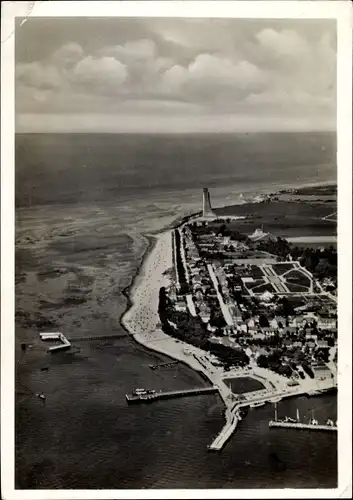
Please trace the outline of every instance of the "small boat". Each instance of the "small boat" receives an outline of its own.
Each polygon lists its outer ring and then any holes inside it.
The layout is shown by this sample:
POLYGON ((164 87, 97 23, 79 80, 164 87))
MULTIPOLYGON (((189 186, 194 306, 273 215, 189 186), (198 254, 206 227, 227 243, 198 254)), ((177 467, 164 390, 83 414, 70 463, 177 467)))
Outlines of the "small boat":
POLYGON ((265 402, 256 402, 249 405, 251 406, 249 407, 254 408, 263 406, 267 403, 265 402))
POLYGON ((48 371, 49 369, 49 367, 47 366, 45 367, 41 367, 41 371, 48 371))
POLYGON ((47 400, 46 399, 46 396, 42 393, 36 393, 36 397, 37 397, 43 401, 47 400))

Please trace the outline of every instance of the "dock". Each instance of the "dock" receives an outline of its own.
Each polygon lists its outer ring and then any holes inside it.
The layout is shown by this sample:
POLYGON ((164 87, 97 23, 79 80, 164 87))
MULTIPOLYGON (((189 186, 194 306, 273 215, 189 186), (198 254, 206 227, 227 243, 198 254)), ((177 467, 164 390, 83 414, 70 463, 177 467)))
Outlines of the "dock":
POLYGON ((280 428, 289 428, 307 430, 313 430, 326 431, 337 432, 337 426, 326 425, 314 424, 308 424, 297 422, 289 422, 270 420, 269 423, 269 427, 271 428, 275 427, 280 428))
POLYGON ((153 370, 154 370, 162 368, 166 368, 177 364, 180 362, 178 360, 174 361, 168 362, 156 364, 154 365, 150 364, 149 367, 153 370))
POLYGON ((40 336, 41 340, 45 341, 50 340, 60 340, 61 344, 48 348, 48 352, 52 352, 51 353, 63 350, 66 350, 71 348, 71 344, 69 340, 65 337, 65 335, 60 332, 49 332, 51 333, 43 332, 45 333, 40 333, 40 336))
POLYGON ((162 399, 169 399, 183 397, 200 395, 207 394, 214 394, 218 392, 218 388, 213 386, 211 387, 205 387, 190 389, 170 391, 160 391, 152 393, 142 394, 126 394, 126 399, 128 403, 138 403, 151 402, 156 401, 162 399))
POLYGON ((230 419, 222 429, 213 442, 207 447, 211 451, 220 451, 231 436, 235 430, 237 426, 240 419, 238 413, 233 413, 230 419))

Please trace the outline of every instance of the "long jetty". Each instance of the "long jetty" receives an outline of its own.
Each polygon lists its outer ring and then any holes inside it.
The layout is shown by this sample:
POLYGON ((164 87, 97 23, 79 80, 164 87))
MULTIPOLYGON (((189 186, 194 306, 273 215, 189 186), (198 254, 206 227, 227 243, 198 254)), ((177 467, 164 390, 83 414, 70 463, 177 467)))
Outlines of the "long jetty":
POLYGON ((208 446, 208 449, 212 451, 220 451, 231 436, 235 430, 237 426, 240 419, 238 411, 228 415, 226 426, 225 425, 212 443, 212 444, 208 446))
POLYGON ((137 403, 150 402, 155 401, 161 399, 169 399, 190 396, 208 394, 213 394, 218 392, 218 387, 205 387, 190 389, 170 391, 160 391, 152 393, 142 394, 126 394, 126 399, 128 403, 137 403))
POLYGON ((315 430, 337 432, 337 426, 326 425, 314 424, 307 424, 299 422, 287 422, 271 420, 269 422, 269 427, 285 428, 289 428, 305 430, 315 430))
POLYGON ((71 338, 68 340, 71 342, 87 341, 102 340, 111 340, 128 337, 130 335, 126 334, 112 334, 114 335, 92 336, 87 336, 71 338))

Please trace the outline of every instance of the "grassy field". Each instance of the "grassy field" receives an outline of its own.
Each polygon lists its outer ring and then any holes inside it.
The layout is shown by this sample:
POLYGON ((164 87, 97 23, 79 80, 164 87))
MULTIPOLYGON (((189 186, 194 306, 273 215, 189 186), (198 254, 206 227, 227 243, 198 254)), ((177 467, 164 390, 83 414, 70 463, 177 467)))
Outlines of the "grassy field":
POLYGON ((286 282, 297 284, 305 287, 309 287, 310 285, 310 280, 304 273, 299 270, 294 270, 292 271, 291 271, 285 276, 286 282))
POLYGON ((230 226, 234 229, 249 235, 258 228, 263 227, 264 231, 270 232, 275 235, 285 237, 308 236, 317 236, 336 235, 337 231, 337 225, 335 221, 322 219, 338 210, 335 202, 325 203, 272 201, 268 203, 255 203, 239 205, 234 205, 214 210, 217 214, 222 216, 231 215, 245 216, 246 219, 231 222, 230 226))
POLYGON ((275 271, 278 276, 283 275, 285 272, 290 270, 293 269, 294 265, 291 263, 281 263, 277 264, 272 264, 272 267, 274 271, 275 271))

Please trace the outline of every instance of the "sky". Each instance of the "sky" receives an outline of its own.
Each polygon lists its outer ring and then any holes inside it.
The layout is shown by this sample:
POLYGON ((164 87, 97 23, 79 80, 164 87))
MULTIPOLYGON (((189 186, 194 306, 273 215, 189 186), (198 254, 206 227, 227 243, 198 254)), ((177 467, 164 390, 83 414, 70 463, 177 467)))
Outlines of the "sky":
POLYGON ((15 34, 15 90, 16 132, 90 132, 171 133, 336 130, 336 23, 330 20, 317 20, 128 18, 32 18, 21 25, 21 19, 17 19, 15 34))

